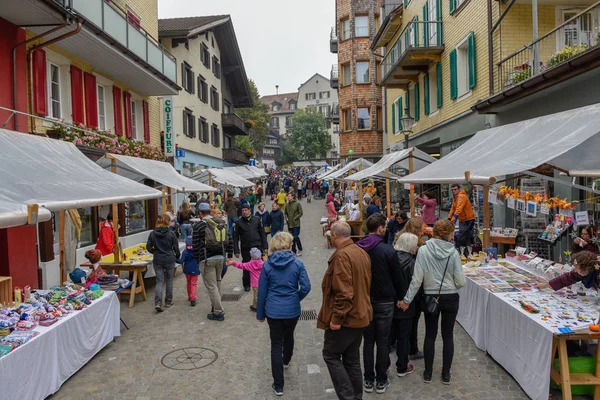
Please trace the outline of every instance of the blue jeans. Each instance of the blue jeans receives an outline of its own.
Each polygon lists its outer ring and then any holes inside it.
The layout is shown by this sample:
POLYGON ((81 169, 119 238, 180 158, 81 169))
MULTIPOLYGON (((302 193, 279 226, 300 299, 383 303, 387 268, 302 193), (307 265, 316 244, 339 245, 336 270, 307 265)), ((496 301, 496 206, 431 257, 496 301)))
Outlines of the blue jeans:
POLYGON ((238 220, 238 216, 233 216, 235 217, 228 217, 229 234, 232 236, 233 236, 233 227, 237 220, 238 220))
POLYGON ((289 228, 289 233, 291 233, 293 237, 292 252, 294 253, 298 252, 296 250, 302 251, 302 245, 299 237, 300 231, 300 226, 296 226, 298 227, 289 228))
POLYGON ((373 303, 373 319, 369 325, 364 331, 363 356, 364 370, 364 379, 372 382, 376 380, 379 384, 387 381, 387 370, 389 366, 389 336, 392 323, 394 308, 394 303, 373 303), (376 355, 374 349, 376 344, 377 348, 376 355))
POLYGON ((192 228, 191 224, 181 224, 180 226, 181 238, 185 241, 188 236, 192 234, 192 228))

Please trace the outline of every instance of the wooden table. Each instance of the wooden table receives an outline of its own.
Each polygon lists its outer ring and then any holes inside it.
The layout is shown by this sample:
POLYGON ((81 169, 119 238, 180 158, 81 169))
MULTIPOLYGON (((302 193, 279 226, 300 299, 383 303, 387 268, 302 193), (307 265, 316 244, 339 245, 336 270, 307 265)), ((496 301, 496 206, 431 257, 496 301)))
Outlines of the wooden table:
POLYGON ((495 236, 491 236, 491 242, 495 244, 502 244, 515 245, 516 243, 516 237, 495 236))
POLYGON ((567 334, 554 334, 552 347, 551 364, 551 379, 556 383, 561 385, 562 394, 564 400, 572 400, 571 385, 595 385, 594 396, 594 400, 600 400, 600 351, 596 356, 596 370, 595 374, 589 373, 584 373, 570 374, 569 369, 566 341, 571 340, 595 340, 600 339, 600 332, 590 332, 587 328, 567 334), (557 350, 560 368, 560 372, 552 366, 557 350))
MULTIPOLYGON (((122 271, 126 271, 133 272, 132 286, 128 289, 123 289, 118 295, 120 301, 121 294, 127 294, 130 296, 129 301, 129 308, 133 308, 134 305, 135 295, 141 294, 144 302, 147 298, 143 278, 143 273, 151 262, 138 262, 135 264, 126 264, 104 263, 99 263, 103 270, 108 271, 113 271, 118 274, 122 271)), ((91 264, 81 264, 82 266, 91 267, 91 264)))

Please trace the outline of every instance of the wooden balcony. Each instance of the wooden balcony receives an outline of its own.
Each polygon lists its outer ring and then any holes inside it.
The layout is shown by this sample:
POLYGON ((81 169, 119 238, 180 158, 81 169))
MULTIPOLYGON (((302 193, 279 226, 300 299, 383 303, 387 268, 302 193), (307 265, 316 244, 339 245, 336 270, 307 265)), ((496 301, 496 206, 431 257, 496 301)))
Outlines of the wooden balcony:
POLYGON ((240 149, 236 148, 223 148, 223 160, 230 163, 237 164, 248 164, 250 157, 246 153, 246 152, 240 149))
POLYGON ((249 129, 246 125, 245 121, 240 117, 236 114, 233 113, 229 114, 222 114, 222 126, 224 132, 233 135, 249 135, 249 129))

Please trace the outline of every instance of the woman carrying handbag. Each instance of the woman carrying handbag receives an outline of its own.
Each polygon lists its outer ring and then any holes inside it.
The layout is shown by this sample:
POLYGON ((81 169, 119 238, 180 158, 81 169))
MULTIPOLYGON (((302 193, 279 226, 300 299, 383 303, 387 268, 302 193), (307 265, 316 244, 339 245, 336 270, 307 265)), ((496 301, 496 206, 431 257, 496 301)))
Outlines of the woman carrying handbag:
POLYGON ((458 290, 465 285, 465 278, 459 255, 454 246, 453 241, 455 227, 449 220, 440 220, 435 223, 433 229, 433 238, 420 248, 416 260, 414 273, 409 289, 404 298, 398 305, 403 310, 407 309, 423 283, 425 298, 425 322, 426 328, 424 348, 425 368, 423 379, 425 383, 430 383, 432 379, 434 355, 439 320, 441 314, 441 327, 443 347, 442 383, 449 385, 451 378, 450 370, 452 363, 454 351, 453 332, 459 305, 459 297, 458 290))

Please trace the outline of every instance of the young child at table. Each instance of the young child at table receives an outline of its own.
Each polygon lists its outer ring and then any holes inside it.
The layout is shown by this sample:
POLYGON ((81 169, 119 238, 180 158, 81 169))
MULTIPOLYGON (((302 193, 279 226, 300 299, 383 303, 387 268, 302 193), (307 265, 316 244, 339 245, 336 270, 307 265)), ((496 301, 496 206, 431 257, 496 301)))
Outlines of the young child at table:
POLYGON ((598 259, 596 255, 589 251, 580 251, 572 256, 571 261, 574 268, 569 272, 559 276, 545 283, 536 284, 537 289, 551 288, 556 291, 567 286, 569 286, 578 282, 582 282, 587 289, 592 288, 598 290, 600 279, 600 267, 598 264, 598 259))
POLYGON ((256 312, 258 289, 258 285, 259 279, 262 269, 264 263, 262 259, 262 255, 261 251, 257 248, 251 248, 250 252, 251 260, 246 263, 236 262, 231 259, 227 259, 227 265, 230 266, 232 265, 237 268, 249 271, 250 275, 250 281, 253 293, 253 302, 251 306, 250 305, 250 310, 256 312))
POLYGON ((198 262, 194 256, 192 248, 192 237, 190 234, 185 240, 186 244, 186 248, 183 252, 180 259, 179 258, 176 262, 183 265, 183 271, 186 277, 188 298, 192 307, 196 306, 197 292, 197 286, 198 276, 200 273, 198 262))

